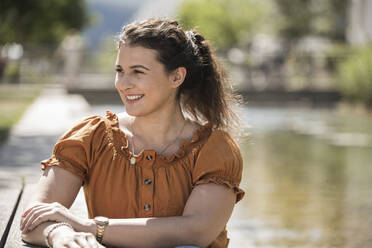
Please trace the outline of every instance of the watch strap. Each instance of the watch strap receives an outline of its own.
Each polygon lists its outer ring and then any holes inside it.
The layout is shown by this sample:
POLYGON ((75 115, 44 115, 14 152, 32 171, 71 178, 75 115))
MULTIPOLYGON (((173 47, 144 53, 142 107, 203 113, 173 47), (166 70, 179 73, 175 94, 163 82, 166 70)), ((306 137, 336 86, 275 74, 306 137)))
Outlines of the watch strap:
POLYGON ((97 228, 96 239, 99 243, 102 243, 103 236, 105 227, 107 225, 103 224, 104 225, 100 224, 97 224, 97 228))
POLYGON ((105 228, 108 224, 108 219, 104 217, 96 217, 99 218, 105 218, 105 221, 99 220, 95 218, 95 221, 97 229, 96 236, 96 240, 100 243, 102 243, 104 231, 105 231, 105 228))

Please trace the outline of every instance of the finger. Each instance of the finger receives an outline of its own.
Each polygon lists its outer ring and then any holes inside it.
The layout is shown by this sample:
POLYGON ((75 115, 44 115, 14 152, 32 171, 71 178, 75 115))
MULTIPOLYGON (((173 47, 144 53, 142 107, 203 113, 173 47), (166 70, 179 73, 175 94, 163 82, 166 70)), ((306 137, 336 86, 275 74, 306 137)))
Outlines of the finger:
POLYGON ((22 217, 25 217, 29 211, 30 211, 35 207, 41 206, 40 205, 40 203, 36 203, 36 204, 31 206, 31 207, 24 211, 24 214, 23 212, 22 217))
POLYGON ((42 222, 49 220, 55 221, 58 219, 54 216, 55 214, 55 210, 49 206, 44 207, 32 213, 30 213, 30 218, 29 218, 26 223, 25 221, 22 229, 23 234, 30 231, 35 227, 42 222), (39 220, 39 222, 36 226, 35 224, 31 230, 31 224, 42 215, 43 215, 43 218, 39 220))
POLYGON ((36 217, 35 219, 31 220, 28 226, 26 226, 24 230, 27 232, 31 231, 36 227, 42 223, 48 221, 52 220, 55 221, 56 219, 57 218, 53 217, 54 213, 50 211, 48 211, 46 212, 41 214, 36 217))
POLYGON ((98 248, 99 246, 99 244, 96 239, 94 235, 92 234, 88 235, 87 236, 87 242, 89 243, 90 247, 94 248, 98 248))
POLYGON ((90 246, 85 238, 86 237, 81 237, 77 239, 76 238, 76 243, 80 246, 78 247, 90 248, 90 246))
POLYGON ((36 210, 30 213, 27 219, 24 221, 22 227, 21 225, 21 230, 23 231, 27 231, 29 228, 32 222, 42 214, 46 213, 46 212, 50 211, 49 209, 44 207, 36 211, 36 210))
POLYGON ((47 208, 44 206, 39 206, 34 208, 27 214, 27 215, 24 219, 21 225, 21 230, 24 230, 26 225, 27 225, 28 222, 29 224, 30 219, 34 217, 34 213, 41 210, 47 208))
POLYGON ((70 248, 79 248, 83 247, 81 246, 77 243, 74 241, 70 242, 69 243, 64 246, 66 246, 70 248))
POLYGON ((29 208, 25 211, 24 212, 21 217, 22 217, 22 222, 20 223, 23 223, 23 220, 27 218, 27 216, 33 209, 38 208, 42 205, 38 203, 39 204, 36 204, 29 208))
POLYGON ((46 206, 52 204, 50 203, 38 202, 36 203, 26 210, 24 212, 22 215, 22 217, 24 217, 32 210, 37 207, 46 206))

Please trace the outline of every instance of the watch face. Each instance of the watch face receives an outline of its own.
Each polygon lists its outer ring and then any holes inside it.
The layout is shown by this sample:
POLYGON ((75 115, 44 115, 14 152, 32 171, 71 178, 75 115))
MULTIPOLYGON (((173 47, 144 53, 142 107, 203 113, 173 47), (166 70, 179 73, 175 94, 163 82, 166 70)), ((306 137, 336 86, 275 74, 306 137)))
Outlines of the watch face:
POLYGON ((104 224, 108 223, 108 218, 106 217, 98 216, 93 219, 97 222, 104 223, 104 224))

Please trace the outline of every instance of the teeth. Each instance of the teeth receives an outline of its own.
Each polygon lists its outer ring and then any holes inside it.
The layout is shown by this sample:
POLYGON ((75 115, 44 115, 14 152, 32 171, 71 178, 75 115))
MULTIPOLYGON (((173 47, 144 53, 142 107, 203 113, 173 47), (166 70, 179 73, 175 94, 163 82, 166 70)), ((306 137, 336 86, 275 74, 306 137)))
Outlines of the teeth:
POLYGON ((140 95, 136 96, 127 96, 127 99, 130 100, 137 100, 141 98, 142 98, 143 95, 140 95))

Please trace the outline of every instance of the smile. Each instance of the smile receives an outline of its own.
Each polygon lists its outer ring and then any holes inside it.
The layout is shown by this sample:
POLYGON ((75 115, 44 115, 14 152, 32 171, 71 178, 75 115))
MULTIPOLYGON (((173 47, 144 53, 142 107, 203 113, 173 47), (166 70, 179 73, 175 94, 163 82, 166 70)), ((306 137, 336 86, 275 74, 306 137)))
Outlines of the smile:
POLYGON ((126 98, 128 101, 135 101, 140 99, 145 95, 127 95, 126 98))

